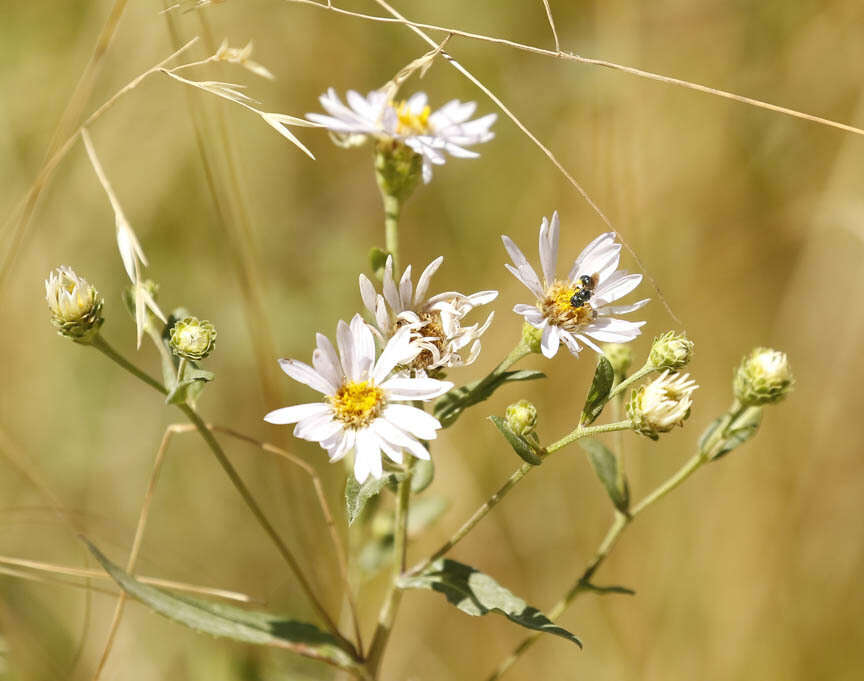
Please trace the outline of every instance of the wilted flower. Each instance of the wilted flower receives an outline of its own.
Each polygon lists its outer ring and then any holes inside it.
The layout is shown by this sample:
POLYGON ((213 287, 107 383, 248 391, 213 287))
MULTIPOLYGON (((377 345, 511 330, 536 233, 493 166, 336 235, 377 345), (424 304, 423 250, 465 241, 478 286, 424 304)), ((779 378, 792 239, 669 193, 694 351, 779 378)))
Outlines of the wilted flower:
POLYGON ((687 365, 693 356, 694 343, 686 338, 686 334, 678 334, 672 330, 654 339, 649 357, 650 362, 656 369, 678 369, 687 365))
POLYGON ((602 354, 601 350, 589 337, 601 342, 628 342, 637 337, 644 322, 630 322, 609 316, 635 311, 648 303, 648 298, 627 306, 613 306, 609 304, 633 290, 641 282, 642 276, 618 270, 621 245, 616 243, 614 232, 603 233, 586 247, 575 261, 566 279, 560 280, 555 277, 559 232, 559 219, 556 211, 549 222, 543 217, 540 230, 539 249, 543 275, 542 282, 521 251, 508 236, 501 237, 515 266, 504 266, 537 297, 536 304, 518 304, 512 309, 534 327, 542 331, 541 352, 549 359, 556 354, 562 341, 574 356, 580 351, 580 342, 602 354))
POLYGON ((170 345, 174 353, 180 357, 188 360, 199 361, 207 357, 213 350, 217 333, 215 327, 208 321, 202 321, 194 317, 186 317, 173 325, 170 331, 170 345))
POLYGON ((49 278, 45 281, 46 297, 51 314, 51 322, 57 329, 59 334, 73 339, 79 342, 88 342, 98 331, 104 321, 101 313, 104 301, 96 289, 83 278, 78 276, 69 266, 61 266, 49 274, 49 278))
POLYGON ((628 413, 634 430, 652 439, 658 439, 659 433, 670 432, 676 425, 681 427, 689 415, 692 404, 691 395, 698 387, 688 374, 675 374, 666 370, 649 384, 641 386, 638 390, 633 391, 628 406, 628 413))
POLYGON ((293 359, 279 360, 286 374, 322 393, 325 401, 280 408, 267 414, 264 420, 276 424, 297 424, 293 434, 299 438, 317 442, 328 451, 331 462, 340 460, 350 451, 355 451, 354 476, 362 484, 370 474, 378 479, 383 476, 382 451, 395 463, 402 463, 404 449, 420 459, 429 459, 429 453, 420 440, 434 440, 441 425, 436 418, 418 408, 399 402, 429 401, 447 392, 454 384, 429 378, 412 378, 394 371, 399 365, 412 360, 419 350, 411 341, 412 329, 402 328, 390 339, 377 359, 373 334, 360 315, 355 315, 350 324, 340 320, 337 332, 338 353, 327 337, 317 333, 317 349, 313 352, 312 367, 293 359))
POLYGON ((466 295, 456 292, 445 292, 426 298, 431 278, 443 262, 443 257, 436 258, 423 271, 414 290, 411 278, 411 265, 406 268, 397 284, 394 278, 392 258, 388 257, 384 268, 383 295, 376 292, 374 285, 364 274, 358 277, 363 303, 376 320, 373 329, 382 340, 387 340, 404 326, 414 331, 411 343, 420 350, 410 363, 410 368, 423 375, 447 368, 469 365, 475 361, 481 349, 480 337, 490 326, 494 313, 490 313, 482 324, 462 325, 464 318, 475 308, 492 302, 499 293, 492 290, 466 295))
POLYGON ((745 357, 736 372, 734 380, 734 394, 743 406, 754 406, 781 401, 794 388, 794 380, 786 354, 769 348, 758 347, 745 357))
POLYGON ((508 426, 513 432, 521 436, 527 436, 533 433, 536 426, 537 418, 537 410, 534 404, 527 400, 523 399, 508 406, 505 411, 505 419, 508 426))
POLYGON ((422 157, 422 177, 427 184, 432 178, 432 166, 445 164, 446 155, 462 158, 473 158, 480 155, 466 147, 489 141, 495 136, 489 129, 498 116, 491 114, 469 121, 476 108, 476 103, 453 100, 433 112, 430 107, 425 93, 416 93, 406 100, 393 102, 389 93, 384 90, 373 91, 364 96, 350 89, 346 95, 346 106, 331 87, 319 100, 329 115, 310 113, 307 118, 342 136, 347 144, 354 144, 361 141, 358 137, 371 136, 379 140, 402 142, 422 157))

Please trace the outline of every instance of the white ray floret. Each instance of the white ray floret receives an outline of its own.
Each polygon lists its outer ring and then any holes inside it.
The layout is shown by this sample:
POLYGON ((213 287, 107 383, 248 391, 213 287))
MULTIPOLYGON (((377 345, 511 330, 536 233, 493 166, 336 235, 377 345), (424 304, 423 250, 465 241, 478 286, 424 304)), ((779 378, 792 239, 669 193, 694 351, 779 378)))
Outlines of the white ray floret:
POLYGON ((412 330, 407 327, 394 334, 377 358, 373 333, 360 315, 355 315, 350 324, 340 320, 337 329, 337 350, 326 336, 317 333, 317 349, 313 352, 312 366, 293 359, 281 359, 280 364, 286 374, 323 394, 324 401, 286 407, 267 413, 264 420, 276 424, 295 424, 294 436, 316 442, 328 451, 331 463, 339 460, 354 450, 354 477, 362 484, 370 475, 379 479, 383 474, 382 452, 395 463, 402 463, 404 450, 417 458, 428 459, 430 454, 420 440, 434 440, 441 423, 423 410, 399 402, 430 401, 453 388, 453 383, 427 378, 413 378, 395 371, 401 365, 414 359, 420 350, 412 342, 412 330))
POLYGON ((542 270, 542 280, 528 262, 522 252, 508 236, 501 237, 513 264, 504 266, 535 295, 535 304, 518 304, 513 309, 535 328, 541 331, 541 352, 548 358, 554 357, 562 342, 573 355, 578 355, 582 344, 589 347, 602 355, 602 351, 594 341, 605 343, 626 343, 637 337, 644 322, 633 322, 613 317, 635 311, 650 301, 645 299, 629 305, 616 306, 610 304, 631 292, 642 281, 642 276, 618 269, 621 245, 615 242, 615 232, 603 233, 589 244, 576 259, 565 280, 555 278, 559 236, 559 219, 556 211, 550 221, 543 217, 539 238, 539 252, 542 270), (578 291, 583 299, 573 298, 578 291))
POLYGON ((375 320, 373 330, 384 342, 405 326, 415 331, 412 342, 420 351, 410 364, 410 368, 422 375, 449 368, 469 365, 475 361, 481 349, 480 337, 491 325, 494 313, 490 312, 484 322, 463 326, 463 319, 476 308, 492 302, 498 295, 498 291, 488 290, 468 295, 451 291, 427 297, 431 279, 443 262, 443 257, 436 258, 423 271, 414 290, 410 265, 406 268, 398 282, 394 278, 392 258, 387 258, 383 280, 383 293, 377 293, 373 283, 364 275, 360 274, 359 283, 364 304, 375 320))

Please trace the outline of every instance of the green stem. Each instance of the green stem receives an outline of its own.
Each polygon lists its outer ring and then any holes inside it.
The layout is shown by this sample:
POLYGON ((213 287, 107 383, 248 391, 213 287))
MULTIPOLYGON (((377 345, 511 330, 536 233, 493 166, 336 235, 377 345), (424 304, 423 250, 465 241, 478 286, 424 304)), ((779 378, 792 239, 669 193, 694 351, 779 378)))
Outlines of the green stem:
POLYGON ((580 425, 568 434, 546 448, 547 453, 551 454, 572 443, 587 436, 596 434, 627 430, 631 429, 631 423, 629 419, 606 424, 595 426, 584 427, 580 425))
POLYGON ((399 199, 391 195, 382 192, 385 216, 385 248, 392 257, 394 274, 398 283, 398 249, 399 245, 398 234, 398 224, 400 215, 401 207, 399 199))
POLYGON ((178 364, 177 371, 177 384, 179 385, 183 380, 184 375, 187 363, 186 358, 181 357, 178 364))
MULTIPOLYGON (((196 428, 261 526, 273 542, 297 579, 307 597, 332 634, 336 637, 351 651, 356 653, 353 644, 342 636, 337 627, 314 593, 312 586, 307 579, 295 557, 266 517, 249 490, 206 424, 192 407, 186 404, 177 404, 179 408, 196 428)), ((91 343, 96 348, 126 370, 161 393, 167 394, 166 387, 136 367, 113 349, 101 336, 97 335, 91 343)))
POLYGON ((647 362, 646 364, 630 376, 626 378, 619 383, 611 390, 607 400, 610 400, 623 392, 631 385, 640 380, 647 375, 658 370, 658 368, 647 362))
POLYGON ((394 530, 394 555, 390 587, 381 609, 375 632, 369 649, 367 667, 373 677, 377 675, 395 620, 402 594, 402 590, 398 583, 406 567, 407 542, 407 523, 410 504, 411 482, 413 475, 413 463, 409 463, 405 477, 398 483, 394 530))

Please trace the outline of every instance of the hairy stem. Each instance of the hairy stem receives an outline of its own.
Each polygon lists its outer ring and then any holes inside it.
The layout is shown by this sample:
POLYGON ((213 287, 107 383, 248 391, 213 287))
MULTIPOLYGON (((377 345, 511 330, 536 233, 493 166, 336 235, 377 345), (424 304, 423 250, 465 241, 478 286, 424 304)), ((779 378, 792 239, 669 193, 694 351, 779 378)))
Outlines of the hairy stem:
MULTIPOLYGON (((385 250, 392 256, 394 273, 398 271, 399 262, 398 253, 398 224, 400 215, 401 207, 399 199, 391 195, 382 192, 385 215, 385 250)), ((394 275, 398 278, 398 274, 394 275)))

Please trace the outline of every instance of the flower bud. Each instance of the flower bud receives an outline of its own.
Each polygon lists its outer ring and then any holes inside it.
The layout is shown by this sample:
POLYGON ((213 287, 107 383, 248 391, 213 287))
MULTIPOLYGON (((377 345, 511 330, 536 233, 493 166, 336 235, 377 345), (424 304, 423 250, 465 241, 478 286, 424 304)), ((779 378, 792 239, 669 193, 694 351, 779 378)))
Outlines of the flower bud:
POLYGON ((794 380, 786 354, 769 348, 758 347, 743 359, 735 374, 733 385, 735 396, 743 406, 754 406, 777 402, 783 399, 794 387, 794 380))
POLYGON ((642 386, 632 393, 628 406, 628 413, 634 430, 654 440, 658 439, 659 433, 670 432, 676 425, 683 426, 683 422, 688 418, 692 404, 691 395, 698 387, 688 374, 675 374, 666 370, 651 383, 642 386))
POLYGON ((686 338, 685 334, 678 334, 672 330, 654 339, 649 358, 650 364, 659 369, 678 369, 687 365, 693 356, 694 343, 686 338))
POLYGON ((217 333, 213 325, 208 321, 201 321, 194 317, 187 317, 174 324, 170 331, 170 345, 174 353, 180 357, 190 360, 198 361, 208 356, 214 348, 217 333))
POLYGON ((532 353, 539 354, 541 353, 541 348, 542 330, 536 328, 527 322, 524 322, 522 328, 522 341, 525 345, 532 353))
POLYGON ((532 434, 536 426, 537 418, 537 411, 535 406, 527 400, 523 399, 518 402, 508 406, 505 411, 505 417, 508 427, 516 434, 524 437, 532 434))
POLYGON ((46 297, 51 314, 51 322, 57 329, 59 334, 71 338, 77 342, 88 343, 98 331, 104 320, 101 314, 104 301, 100 294, 84 278, 78 276, 69 266, 61 266, 49 274, 49 278, 45 281, 46 297))
POLYGON ((413 192, 422 174, 422 156, 403 143, 393 140, 385 140, 378 144, 375 162, 376 179, 383 195, 393 198, 400 202, 405 201, 413 192))
POLYGON ((603 354, 609 362, 616 376, 619 380, 625 377, 632 363, 632 351, 629 345, 614 343, 607 343, 602 346, 603 354))

